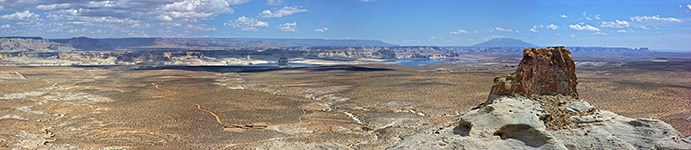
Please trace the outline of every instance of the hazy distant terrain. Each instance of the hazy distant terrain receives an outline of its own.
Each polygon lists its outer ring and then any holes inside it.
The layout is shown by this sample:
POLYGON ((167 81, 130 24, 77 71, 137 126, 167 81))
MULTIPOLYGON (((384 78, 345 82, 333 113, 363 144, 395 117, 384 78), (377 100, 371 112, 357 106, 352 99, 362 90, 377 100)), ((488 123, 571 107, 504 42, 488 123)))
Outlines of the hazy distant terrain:
MULTIPOLYGON (((307 149, 314 148, 339 149, 383 149, 419 134, 432 134, 426 131, 456 121, 459 117, 486 100, 491 85, 496 76, 515 71, 523 50, 527 43, 505 39, 486 42, 483 47, 467 46, 450 47, 430 46, 393 46, 365 40, 318 40, 196 39, 132 38, 118 39, 94 39, 81 37, 72 39, 50 40, 39 38, 1 38, 4 47, 0 53, 0 87, 13 87, 0 89, 0 127, 0 148, 95 149, 244 149, 256 148, 277 149, 307 149), (446 60, 419 66, 407 66, 396 64, 399 60, 416 61, 446 60), (277 65, 282 58, 290 63, 283 66, 277 65), (301 44, 328 44, 317 46, 297 46, 301 44)), ((644 48, 572 47, 581 97, 599 109, 604 109, 629 117, 642 117, 662 120, 686 136, 691 135, 690 84, 688 78, 691 74, 691 53, 651 52, 644 48)))

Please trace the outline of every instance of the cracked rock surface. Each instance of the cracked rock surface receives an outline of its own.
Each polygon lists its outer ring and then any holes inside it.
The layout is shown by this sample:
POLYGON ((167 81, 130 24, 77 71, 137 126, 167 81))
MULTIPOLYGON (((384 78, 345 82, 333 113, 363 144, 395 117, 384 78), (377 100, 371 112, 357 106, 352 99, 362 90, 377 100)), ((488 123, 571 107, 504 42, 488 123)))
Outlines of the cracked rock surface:
POLYGON ((460 116, 458 120, 450 123, 420 132, 388 148, 389 149, 691 149, 691 137, 683 137, 681 133, 668 124, 660 120, 643 118, 637 119, 628 118, 609 111, 596 109, 587 102, 578 98, 576 90, 576 80, 574 64, 569 51, 563 47, 551 47, 542 49, 531 48, 524 50, 524 57, 515 73, 502 77, 495 78, 495 83, 492 87, 489 99, 482 105, 460 116))

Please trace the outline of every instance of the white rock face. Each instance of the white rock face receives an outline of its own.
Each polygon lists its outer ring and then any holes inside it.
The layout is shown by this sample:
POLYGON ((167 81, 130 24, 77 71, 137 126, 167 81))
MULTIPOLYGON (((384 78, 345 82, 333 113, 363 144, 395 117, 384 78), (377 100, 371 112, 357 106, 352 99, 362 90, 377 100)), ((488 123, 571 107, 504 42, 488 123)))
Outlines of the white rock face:
POLYGON ((632 119, 607 111, 597 110, 585 101, 576 101, 563 104, 566 111, 581 112, 590 112, 586 116, 572 116, 570 129, 558 130, 547 129, 542 120, 547 115, 540 104, 533 100, 521 97, 500 97, 484 107, 470 111, 461 116, 458 122, 453 122, 446 125, 424 131, 406 139, 388 149, 691 149, 691 137, 682 138, 680 133, 669 125, 659 120, 649 119, 632 119))

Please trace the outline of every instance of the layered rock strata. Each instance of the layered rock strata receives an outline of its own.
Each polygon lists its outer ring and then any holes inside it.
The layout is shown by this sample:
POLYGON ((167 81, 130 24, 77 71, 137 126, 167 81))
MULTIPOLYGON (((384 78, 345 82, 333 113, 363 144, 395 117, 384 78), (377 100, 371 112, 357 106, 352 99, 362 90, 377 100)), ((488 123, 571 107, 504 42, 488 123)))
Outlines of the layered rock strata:
POLYGON ((490 100, 500 96, 517 95, 521 96, 540 95, 554 95, 559 94, 578 98, 578 94, 576 89, 577 79, 575 72, 575 64, 568 49, 564 47, 550 47, 541 49, 529 48, 524 50, 523 53, 524 56, 517 68, 516 72, 503 77, 496 77, 490 93, 490 100))

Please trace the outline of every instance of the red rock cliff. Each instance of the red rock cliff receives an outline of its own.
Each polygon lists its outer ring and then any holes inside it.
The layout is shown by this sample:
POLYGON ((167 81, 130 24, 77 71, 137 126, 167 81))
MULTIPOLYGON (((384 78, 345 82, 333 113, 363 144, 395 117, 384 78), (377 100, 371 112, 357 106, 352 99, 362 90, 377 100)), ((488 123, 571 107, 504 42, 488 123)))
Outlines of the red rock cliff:
POLYGON ((523 51, 523 58, 520 63, 516 72, 504 77, 496 77, 490 93, 490 101, 498 96, 511 95, 523 96, 540 95, 554 95, 559 94, 578 98, 578 94, 576 90, 577 80, 575 72, 575 65, 569 50, 564 47, 551 47, 542 49, 528 48, 523 51))

